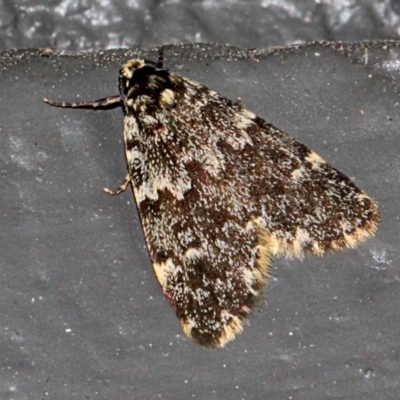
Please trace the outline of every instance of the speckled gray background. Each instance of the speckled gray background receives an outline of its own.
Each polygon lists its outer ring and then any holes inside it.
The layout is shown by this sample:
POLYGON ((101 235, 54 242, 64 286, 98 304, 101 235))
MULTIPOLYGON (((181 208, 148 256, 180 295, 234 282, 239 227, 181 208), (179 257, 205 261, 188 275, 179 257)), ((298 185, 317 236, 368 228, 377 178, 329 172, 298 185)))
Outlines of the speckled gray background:
POLYGON ((319 399, 400 399, 399 308, 400 304, 399 197, 400 187, 399 42, 347 46, 314 44, 270 52, 259 49, 315 40, 374 40, 399 38, 400 5, 398 1, 128 1, 0 2, 0 158, 0 277, 0 399, 319 399), (248 108, 300 140, 348 175, 380 203, 383 220, 375 237, 356 249, 320 258, 309 256, 303 261, 275 260, 274 275, 267 286, 265 300, 254 313, 243 334, 222 350, 203 349, 185 337, 154 276, 131 193, 110 197, 102 192, 103 186, 117 187, 126 172, 122 147, 122 111, 60 110, 41 103, 44 96, 58 100, 95 99, 116 93, 119 64, 131 55, 155 59, 157 51, 145 49, 161 44, 188 42, 187 46, 166 46, 166 67, 197 80, 235 100, 239 95, 248 108), (96 50, 94 54, 81 55, 7 50, 27 47, 61 50, 96 50), (222 42, 238 48, 209 45, 189 45, 194 42, 222 42), (121 51, 102 51, 122 47, 133 48, 121 51))
POLYGON ((165 43, 188 43, 201 42, 224 43, 244 48, 261 48, 317 40, 343 40, 347 41, 387 39, 398 39, 400 32, 400 2, 396 0, 232 0, 225 1, 205 0, 184 1, 176 0, 159 1, 155 0, 75 0, 53 1, 1 0, 0 5, 0 49, 49 47, 61 50, 100 50, 125 47, 150 47, 165 43))

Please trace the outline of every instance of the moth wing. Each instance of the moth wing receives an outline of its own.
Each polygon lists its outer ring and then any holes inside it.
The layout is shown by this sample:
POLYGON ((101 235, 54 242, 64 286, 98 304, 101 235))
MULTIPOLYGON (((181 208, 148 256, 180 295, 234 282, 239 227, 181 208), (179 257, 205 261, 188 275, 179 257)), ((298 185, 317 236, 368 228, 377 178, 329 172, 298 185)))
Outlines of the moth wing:
POLYGON ((257 228, 252 224, 247 225, 242 212, 238 213, 238 207, 234 204, 235 186, 229 185, 206 173, 198 160, 186 165, 192 187, 186 191, 183 197, 178 197, 174 190, 159 190, 157 199, 142 198, 141 189, 134 188, 144 231, 155 273, 164 293, 173 307, 186 335, 193 338, 200 344, 211 347, 221 347, 234 338, 236 334, 242 331, 242 323, 261 296, 261 290, 269 270, 270 262, 268 249, 257 241, 257 228))
MULTIPOLYGON (((353 247, 358 243, 374 234, 380 219, 380 213, 376 202, 355 185, 353 181, 329 164, 317 154, 285 133, 244 109, 242 113, 244 131, 251 144, 233 153, 228 170, 234 171, 231 179, 238 181, 242 177, 246 177, 247 191, 243 200, 249 204, 250 212, 259 228, 259 241, 267 244, 272 256, 303 257, 305 250, 321 256, 326 250, 336 250, 353 247)), ((246 180, 242 179, 243 186, 246 180)))
POLYGON ((350 180, 306 147, 235 103, 190 80, 168 72, 168 89, 159 91, 157 107, 152 106, 151 113, 127 114, 125 120, 125 143, 129 171, 149 251, 159 283, 177 315, 186 334, 205 346, 223 346, 242 330, 242 322, 260 297, 262 286, 269 270, 271 256, 280 255, 301 256, 306 249, 320 255, 326 250, 352 246, 358 241, 374 233, 380 216, 377 205, 350 180))

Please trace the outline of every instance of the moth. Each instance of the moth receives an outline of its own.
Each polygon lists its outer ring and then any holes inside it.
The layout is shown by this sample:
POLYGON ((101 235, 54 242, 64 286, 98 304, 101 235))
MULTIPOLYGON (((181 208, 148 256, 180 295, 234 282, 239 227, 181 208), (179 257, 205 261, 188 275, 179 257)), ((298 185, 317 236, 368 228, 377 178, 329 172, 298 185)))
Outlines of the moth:
POLYGON ((313 151, 235 102, 220 95, 203 85, 164 69, 162 50, 158 63, 140 59, 132 59, 123 64, 119 76, 119 94, 95 101, 72 103, 45 100, 50 106, 95 109, 121 105, 124 110, 124 146, 128 172, 122 185, 116 190, 105 189, 109 194, 119 194, 131 184, 139 213, 149 252, 156 276, 168 301, 174 309, 185 334, 204 346, 222 347, 239 333, 251 310, 260 299, 263 286, 270 272, 271 260, 278 256, 302 258, 306 251, 321 256, 327 251, 352 247, 375 233, 380 217, 377 203, 355 185, 353 181, 331 166, 313 151))

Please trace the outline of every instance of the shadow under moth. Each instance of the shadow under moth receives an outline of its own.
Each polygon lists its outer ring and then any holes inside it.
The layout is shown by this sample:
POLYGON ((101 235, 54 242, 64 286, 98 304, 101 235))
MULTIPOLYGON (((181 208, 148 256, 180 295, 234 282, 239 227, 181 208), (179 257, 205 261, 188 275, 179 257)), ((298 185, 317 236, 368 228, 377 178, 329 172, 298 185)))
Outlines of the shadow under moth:
POLYGON ((105 190, 117 195, 131 184, 155 273, 165 295, 176 313, 185 334, 205 346, 222 347, 242 331, 242 324, 255 304, 259 301, 264 283, 269 273, 272 258, 280 256, 301 258, 306 251, 320 256, 326 251, 352 247, 375 233, 380 218, 377 204, 343 174, 331 166, 313 151, 243 107, 196 82, 163 69, 162 50, 158 63, 134 58, 122 65, 119 78, 119 95, 95 101, 72 103, 44 100, 51 105, 61 107, 101 108, 122 105, 125 113, 124 126, 124 142, 128 173, 124 182, 117 190, 105 190))

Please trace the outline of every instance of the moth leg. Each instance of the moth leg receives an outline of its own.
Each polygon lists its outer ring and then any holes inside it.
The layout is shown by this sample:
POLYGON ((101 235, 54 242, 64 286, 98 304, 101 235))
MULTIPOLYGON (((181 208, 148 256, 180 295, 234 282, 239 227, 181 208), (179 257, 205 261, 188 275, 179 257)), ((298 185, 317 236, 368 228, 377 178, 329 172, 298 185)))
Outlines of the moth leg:
POLYGON ((237 100, 234 104, 241 108, 243 108, 243 104, 242 99, 241 97, 237 97, 237 100))
POLYGON ((128 172, 127 174, 124 181, 117 189, 113 190, 114 189, 104 188, 104 190, 105 192, 111 195, 117 195, 126 190, 127 187, 131 181, 131 178, 128 172))

